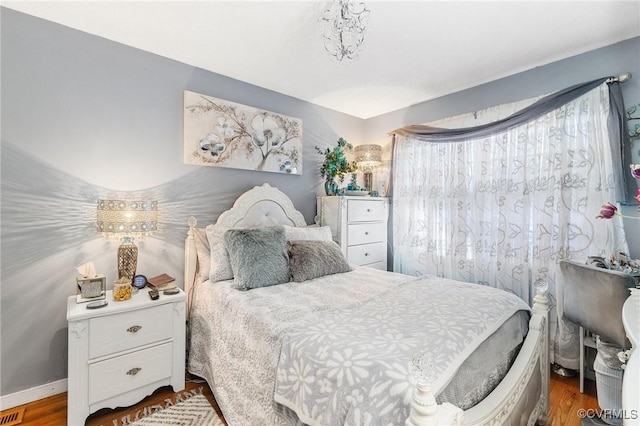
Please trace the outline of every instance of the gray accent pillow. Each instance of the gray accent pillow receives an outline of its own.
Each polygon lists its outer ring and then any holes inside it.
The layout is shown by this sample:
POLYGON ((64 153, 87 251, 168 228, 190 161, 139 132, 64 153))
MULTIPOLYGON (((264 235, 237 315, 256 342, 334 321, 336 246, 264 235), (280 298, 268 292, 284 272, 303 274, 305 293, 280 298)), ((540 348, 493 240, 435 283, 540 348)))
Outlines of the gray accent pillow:
POLYGON ((292 281, 300 282, 328 275, 339 273, 348 272, 352 270, 345 258, 338 244, 333 241, 324 241, 301 240, 297 241, 291 241, 289 247, 289 269, 292 281))
POLYGON ((211 282, 215 282, 233 279, 233 272, 231 266, 228 252, 226 248, 224 236, 228 229, 213 224, 206 226, 206 233, 209 244, 209 253, 210 261, 209 278, 211 282))
POLYGON ((276 226, 253 229, 232 229, 225 232, 224 237, 235 282, 240 290, 246 290, 289 282, 288 249, 285 232, 283 226, 276 226))

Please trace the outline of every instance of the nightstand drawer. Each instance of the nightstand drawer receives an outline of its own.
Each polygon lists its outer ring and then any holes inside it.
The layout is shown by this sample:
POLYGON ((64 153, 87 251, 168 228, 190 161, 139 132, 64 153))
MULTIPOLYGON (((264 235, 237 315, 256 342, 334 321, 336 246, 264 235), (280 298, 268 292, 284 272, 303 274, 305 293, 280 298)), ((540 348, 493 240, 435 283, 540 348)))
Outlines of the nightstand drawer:
POLYGON ((387 216, 386 200, 353 200, 351 199, 347 201, 347 221, 350 222, 385 221, 387 216))
POLYGON ((138 388, 166 378, 171 377, 172 342, 163 344, 89 365, 89 403, 93 404, 103 400, 138 388))
POLYGON ((362 266, 374 263, 386 261, 386 248, 384 242, 376 243, 355 246, 351 246, 347 248, 347 256, 348 262, 360 266, 362 266))
POLYGON ((349 224, 347 227, 347 234, 348 232, 347 242, 348 246, 372 243, 375 242, 381 242, 386 241, 386 236, 387 232, 386 225, 383 221, 379 223, 363 224, 349 224))
MULTIPOLYGON (((172 304, 164 304, 159 306, 122 313, 118 315, 105 316, 89 319, 89 359, 91 359, 167 339, 172 336, 172 304)), ((116 303, 128 303, 126 302, 112 302, 116 303)))

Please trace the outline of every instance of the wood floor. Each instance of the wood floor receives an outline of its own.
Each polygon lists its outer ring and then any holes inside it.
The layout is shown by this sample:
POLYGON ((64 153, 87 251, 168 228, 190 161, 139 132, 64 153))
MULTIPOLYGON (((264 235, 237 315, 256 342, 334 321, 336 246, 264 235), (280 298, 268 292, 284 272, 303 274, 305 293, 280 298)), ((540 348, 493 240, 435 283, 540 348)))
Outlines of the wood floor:
MULTIPOLYGON (((595 382, 587 380, 585 387, 585 394, 580 394, 579 389, 578 378, 565 378, 552 373, 551 377, 549 418, 547 424, 551 426, 581 426, 581 421, 577 411, 581 409, 598 409, 595 386, 595 382)), ((66 425, 67 394, 63 393, 25 405, 26 410, 21 425, 66 425)), ((146 407, 158 404, 165 406, 167 398, 175 401, 175 395, 169 386, 160 389, 133 407, 111 410, 107 409, 101 410, 93 414, 87 419, 86 426, 104 426, 123 425, 122 418, 135 419, 135 413, 146 407)), ((202 392, 212 404, 213 408, 220 413, 211 391, 206 383, 191 375, 187 375, 187 381, 185 390, 179 393, 190 392, 202 392)))

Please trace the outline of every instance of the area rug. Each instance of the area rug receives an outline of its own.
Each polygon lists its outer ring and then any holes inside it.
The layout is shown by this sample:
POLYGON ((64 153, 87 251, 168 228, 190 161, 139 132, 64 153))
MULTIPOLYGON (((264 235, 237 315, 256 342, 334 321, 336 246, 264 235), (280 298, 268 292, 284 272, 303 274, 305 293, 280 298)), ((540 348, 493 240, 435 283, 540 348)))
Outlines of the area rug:
POLYGON ((169 425, 176 426, 224 426, 225 424, 218 416, 210 404, 206 397, 200 394, 196 394, 174 404, 167 400, 169 404, 165 406, 159 405, 152 406, 145 416, 133 422, 129 423, 130 426, 165 426, 169 425))

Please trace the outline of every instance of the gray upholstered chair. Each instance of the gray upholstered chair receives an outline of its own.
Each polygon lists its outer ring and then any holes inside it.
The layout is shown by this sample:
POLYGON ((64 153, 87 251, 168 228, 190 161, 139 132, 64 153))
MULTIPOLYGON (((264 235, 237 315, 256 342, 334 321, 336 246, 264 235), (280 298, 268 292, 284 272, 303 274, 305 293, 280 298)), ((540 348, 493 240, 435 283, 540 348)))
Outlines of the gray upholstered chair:
POLYGON ((630 294, 629 288, 635 288, 635 281, 633 277, 625 273, 569 261, 562 260, 559 265, 561 274, 560 284, 562 293, 562 303, 563 317, 580 327, 580 392, 584 390, 584 347, 583 340, 585 329, 596 335, 600 336, 600 340, 627 349, 631 347, 622 324, 622 308, 625 301, 630 294))

